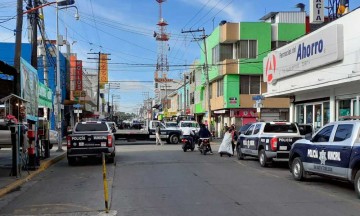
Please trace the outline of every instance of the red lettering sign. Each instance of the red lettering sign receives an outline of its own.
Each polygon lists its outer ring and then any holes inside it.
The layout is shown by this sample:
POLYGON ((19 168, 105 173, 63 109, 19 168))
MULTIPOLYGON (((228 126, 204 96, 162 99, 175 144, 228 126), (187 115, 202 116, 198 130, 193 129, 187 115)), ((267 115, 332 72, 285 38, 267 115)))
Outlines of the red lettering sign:
POLYGON ((83 88, 82 83, 82 61, 80 60, 76 60, 76 64, 75 77, 75 90, 78 91, 82 91, 83 88))

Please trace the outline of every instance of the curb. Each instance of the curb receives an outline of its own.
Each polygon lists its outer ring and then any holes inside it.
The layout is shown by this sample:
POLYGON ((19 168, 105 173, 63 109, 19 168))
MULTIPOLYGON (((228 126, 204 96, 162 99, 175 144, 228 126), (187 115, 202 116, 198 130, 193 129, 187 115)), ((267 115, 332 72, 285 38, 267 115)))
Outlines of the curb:
POLYGON ((66 157, 66 150, 65 152, 51 159, 44 161, 43 162, 38 169, 32 172, 27 176, 19 179, 12 183, 0 189, 0 198, 7 194, 8 193, 14 190, 26 182, 30 180, 34 177, 42 172, 52 165, 66 157))

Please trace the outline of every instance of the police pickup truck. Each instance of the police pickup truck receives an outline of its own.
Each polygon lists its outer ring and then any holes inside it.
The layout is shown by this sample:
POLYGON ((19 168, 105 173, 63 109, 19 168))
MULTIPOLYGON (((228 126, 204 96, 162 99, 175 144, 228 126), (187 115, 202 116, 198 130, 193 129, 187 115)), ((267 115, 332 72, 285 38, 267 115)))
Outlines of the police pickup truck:
POLYGON ((273 161, 288 161, 289 156, 289 152, 292 144, 297 140, 302 138, 299 132, 297 125, 293 123, 285 122, 256 122, 251 125, 245 132, 239 136, 236 149, 237 151, 237 156, 239 160, 243 160, 245 156, 251 156, 259 158, 259 162, 262 167, 266 166, 273 161))
POLYGON ((67 136, 67 156, 68 164, 71 166, 76 164, 76 160, 85 157, 101 157, 102 153, 105 153, 108 162, 114 162, 115 156, 115 139, 112 130, 106 122, 96 121, 89 121, 85 122, 81 122, 77 123, 73 129, 72 134, 67 136))
POLYGON ((321 128, 314 136, 299 140, 294 143, 290 152, 289 161, 290 170, 294 179, 299 181, 302 180, 310 175, 319 175, 343 180, 347 180, 354 183, 355 190, 358 197, 360 198, 360 121, 356 120, 357 121, 341 121, 330 123, 321 128))

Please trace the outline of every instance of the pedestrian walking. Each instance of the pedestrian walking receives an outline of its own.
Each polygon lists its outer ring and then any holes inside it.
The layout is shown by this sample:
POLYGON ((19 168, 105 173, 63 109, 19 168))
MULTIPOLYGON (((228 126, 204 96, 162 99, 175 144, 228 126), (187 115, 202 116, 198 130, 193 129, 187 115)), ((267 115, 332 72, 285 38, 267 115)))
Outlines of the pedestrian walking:
POLYGON ((237 144, 238 134, 236 130, 236 128, 234 124, 232 124, 230 128, 231 128, 232 142, 231 140, 232 147, 232 151, 234 154, 235 150, 234 152, 235 148, 236 144, 237 144))
POLYGON ((156 138, 156 145, 162 145, 163 147, 163 143, 160 136, 161 134, 160 123, 158 123, 155 130, 156 138))
POLYGON ((224 154, 228 155, 230 158, 233 154, 232 145, 232 125, 224 135, 224 137, 219 147, 218 151, 221 157, 224 154))

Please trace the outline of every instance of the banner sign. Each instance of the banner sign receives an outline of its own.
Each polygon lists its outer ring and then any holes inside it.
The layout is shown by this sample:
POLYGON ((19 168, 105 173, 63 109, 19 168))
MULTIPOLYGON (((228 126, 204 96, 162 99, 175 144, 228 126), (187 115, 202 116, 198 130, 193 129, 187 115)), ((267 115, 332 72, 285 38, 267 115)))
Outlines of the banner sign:
POLYGON ((22 58, 21 57, 20 65, 20 69, 21 89, 21 96, 24 100, 28 101, 26 104, 26 118, 33 121, 37 121, 38 111, 38 101, 39 97, 38 86, 38 77, 37 70, 34 68, 27 62, 22 58))
POLYGON ((76 69, 76 61, 77 59, 75 55, 71 55, 70 58, 70 100, 73 101, 75 100, 73 93, 75 89, 75 85, 76 71, 75 73, 76 69))
POLYGON ((39 82, 38 84, 39 96, 39 100, 38 105, 40 106, 44 106, 48 108, 52 109, 53 93, 51 89, 47 87, 42 83, 39 82))
POLYGON ((100 54, 100 82, 101 84, 105 84, 108 83, 108 69, 107 54, 100 54))
POLYGON ((230 117, 245 118, 252 118, 257 117, 257 114, 256 109, 231 109, 230 112, 230 117))
POLYGON ((344 55, 344 50, 343 27, 341 24, 334 24, 336 25, 326 26, 319 30, 303 37, 270 53, 264 58, 263 63, 264 72, 263 74, 265 83, 275 83, 276 80, 326 65, 343 59, 344 55))
POLYGON ((76 64, 75 77, 75 90, 78 91, 82 91, 83 86, 82 83, 82 61, 80 60, 76 60, 76 64))

